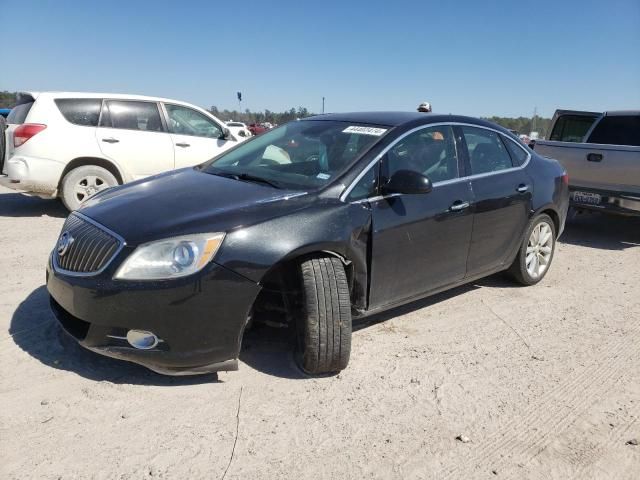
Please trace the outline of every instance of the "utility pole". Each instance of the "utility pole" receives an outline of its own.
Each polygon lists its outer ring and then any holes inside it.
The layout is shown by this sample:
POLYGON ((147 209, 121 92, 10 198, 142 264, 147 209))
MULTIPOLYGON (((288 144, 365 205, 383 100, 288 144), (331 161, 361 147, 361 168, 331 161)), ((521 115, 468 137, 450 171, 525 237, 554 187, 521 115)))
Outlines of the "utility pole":
POLYGON ((325 98, 323 95, 322 100, 322 112, 324 115, 325 111, 325 98))
POLYGON ((537 106, 535 107, 534 108, 532 123, 532 132, 536 131, 536 124, 537 110, 537 106))

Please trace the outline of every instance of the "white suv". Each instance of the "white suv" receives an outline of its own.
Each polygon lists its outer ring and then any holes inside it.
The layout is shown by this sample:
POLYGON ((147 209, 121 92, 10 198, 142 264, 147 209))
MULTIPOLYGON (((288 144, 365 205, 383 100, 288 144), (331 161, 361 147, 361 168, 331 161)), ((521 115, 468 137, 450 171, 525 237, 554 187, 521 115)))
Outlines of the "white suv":
POLYGON ((0 158, 0 169, 5 176, 0 176, 0 183, 11 188, 50 198, 60 197, 69 210, 75 210, 85 200, 99 190, 169 170, 199 164, 247 139, 234 136, 220 120, 201 108, 180 101, 132 95, 58 92, 29 92, 18 94, 18 104, 11 112, 7 119, 5 158, 0 158))

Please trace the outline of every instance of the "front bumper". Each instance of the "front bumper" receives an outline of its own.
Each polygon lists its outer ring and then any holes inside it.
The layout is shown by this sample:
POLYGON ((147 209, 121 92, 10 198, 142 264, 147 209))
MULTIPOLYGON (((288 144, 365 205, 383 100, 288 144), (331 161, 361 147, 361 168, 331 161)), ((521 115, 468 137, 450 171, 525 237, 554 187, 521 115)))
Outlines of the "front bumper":
POLYGON ((260 289, 258 285, 213 262, 202 271, 192 276, 169 281, 139 282, 112 281, 113 265, 97 277, 76 277, 57 273, 50 260, 47 269, 47 285, 53 312, 65 331, 78 341, 80 345, 100 354, 137 363, 159 373, 173 375, 199 374, 222 370, 236 370, 242 336, 250 309, 260 289), (162 340, 150 350, 137 350, 126 341, 126 333, 131 329, 150 331, 162 340))

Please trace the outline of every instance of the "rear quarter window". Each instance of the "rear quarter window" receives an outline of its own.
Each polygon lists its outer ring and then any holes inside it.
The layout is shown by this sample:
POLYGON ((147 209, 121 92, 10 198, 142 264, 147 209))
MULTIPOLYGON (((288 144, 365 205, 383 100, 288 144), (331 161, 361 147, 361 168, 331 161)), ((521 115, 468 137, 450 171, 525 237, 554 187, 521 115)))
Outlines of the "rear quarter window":
POLYGON ((627 116, 619 115, 613 116, 605 116, 595 127, 588 140, 589 143, 635 146, 640 146, 640 115, 629 115, 627 116))
POLYGON ((519 145, 513 140, 505 136, 502 136, 503 143, 505 144, 511 158, 514 166, 520 166, 524 164, 528 158, 529 154, 524 148, 519 145))
POLYGON ((97 127, 99 119, 102 101, 101 99, 56 99, 55 102, 58 108, 67 121, 75 125, 97 127))
POLYGON ((15 106, 8 115, 7 120, 7 124, 22 124, 24 123, 29 112, 35 101, 32 100, 15 106))

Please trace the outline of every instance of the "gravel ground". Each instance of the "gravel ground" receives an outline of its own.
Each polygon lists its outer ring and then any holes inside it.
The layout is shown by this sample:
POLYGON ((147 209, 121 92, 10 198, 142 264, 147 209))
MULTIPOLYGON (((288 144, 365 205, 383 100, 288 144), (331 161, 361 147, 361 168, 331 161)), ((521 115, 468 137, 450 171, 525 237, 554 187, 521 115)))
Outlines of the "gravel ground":
POLYGON ((639 478, 640 446, 627 443, 640 436, 640 220, 581 215, 568 225, 547 278, 536 287, 521 288, 498 275, 376 317, 355 327, 350 367, 336 377, 307 378, 294 367, 284 331, 258 327, 245 340, 239 371, 192 378, 163 377, 140 367, 87 352, 63 336, 48 309, 43 268, 66 214, 58 202, 31 198, 0 188, 0 404, 0 477, 4 479, 45 478, 268 478, 379 478, 384 479, 443 478, 639 478))

